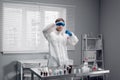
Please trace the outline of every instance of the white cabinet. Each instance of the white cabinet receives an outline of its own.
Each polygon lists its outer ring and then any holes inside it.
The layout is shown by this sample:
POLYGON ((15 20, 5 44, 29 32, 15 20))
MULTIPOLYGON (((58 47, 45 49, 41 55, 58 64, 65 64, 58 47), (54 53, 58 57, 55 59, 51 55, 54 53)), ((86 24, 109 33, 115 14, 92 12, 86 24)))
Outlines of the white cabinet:
POLYGON ((98 68, 100 68, 104 69, 104 65, 103 52, 103 42, 102 35, 101 34, 97 35, 84 34, 84 36, 83 34, 81 40, 82 38, 81 42, 82 41, 81 45, 82 43, 82 53, 81 57, 82 61, 81 59, 82 63, 84 63, 84 61, 88 61, 89 66, 94 66, 92 65, 96 62, 98 66, 98 68))

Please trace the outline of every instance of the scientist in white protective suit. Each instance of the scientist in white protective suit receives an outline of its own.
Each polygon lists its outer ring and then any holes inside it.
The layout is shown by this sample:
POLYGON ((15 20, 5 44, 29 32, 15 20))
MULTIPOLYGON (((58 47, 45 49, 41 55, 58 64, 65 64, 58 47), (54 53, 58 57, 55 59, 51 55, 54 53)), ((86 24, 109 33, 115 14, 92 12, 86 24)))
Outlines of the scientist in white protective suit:
POLYGON ((49 67, 56 67, 60 66, 69 65, 69 60, 67 52, 67 44, 73 45, 73 46, 78 42, 78 38, 76 37, 74 33, 66 29, 64 20, 61 18, 59 18, 55 20, 55 23, 49 25, 43 29, 43 33, 45 37, 48 41, 50 44, 50 54, 48 64, 49 67))

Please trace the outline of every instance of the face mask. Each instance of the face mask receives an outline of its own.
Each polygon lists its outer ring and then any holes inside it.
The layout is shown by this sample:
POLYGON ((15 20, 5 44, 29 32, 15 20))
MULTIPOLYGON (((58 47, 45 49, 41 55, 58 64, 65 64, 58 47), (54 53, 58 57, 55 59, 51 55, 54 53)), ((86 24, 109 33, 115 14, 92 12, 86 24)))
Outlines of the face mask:
POLYGON ((63 26, 64 28, 65 24, 64 22, 58 22, 57 21, 56 26, 63 26))

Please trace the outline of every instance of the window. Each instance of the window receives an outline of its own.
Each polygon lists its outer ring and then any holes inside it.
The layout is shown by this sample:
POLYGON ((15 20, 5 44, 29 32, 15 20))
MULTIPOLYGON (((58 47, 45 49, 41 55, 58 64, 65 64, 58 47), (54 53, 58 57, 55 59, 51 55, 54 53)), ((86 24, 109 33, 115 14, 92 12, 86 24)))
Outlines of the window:
POLYGON ((67 16, 67 9, 63 7, 61 7, 42 5, 25 4, 11 3, 4 3, 3 6, 3 44, 2 51, 5 53, 33 53, 48 52, 49 50, 48 43, 46 39, 44 37, 42 31, 44 27, 45 26, 49 24, 54 22, 55 20, 56 19, 60 17, 64 18, 65 20, 67 19, 66 14, 67 16))

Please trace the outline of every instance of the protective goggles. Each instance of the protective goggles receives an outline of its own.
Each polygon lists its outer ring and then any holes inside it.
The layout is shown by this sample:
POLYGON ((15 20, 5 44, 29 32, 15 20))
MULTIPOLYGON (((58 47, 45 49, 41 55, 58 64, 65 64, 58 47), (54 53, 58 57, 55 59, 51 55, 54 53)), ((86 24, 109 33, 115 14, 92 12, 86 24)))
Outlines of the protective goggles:
POLYGON ((56 26, 65 26, 65 23, 63 22, 58 22, 57 21, 56 26))

